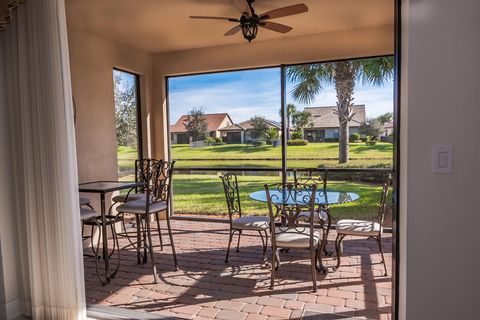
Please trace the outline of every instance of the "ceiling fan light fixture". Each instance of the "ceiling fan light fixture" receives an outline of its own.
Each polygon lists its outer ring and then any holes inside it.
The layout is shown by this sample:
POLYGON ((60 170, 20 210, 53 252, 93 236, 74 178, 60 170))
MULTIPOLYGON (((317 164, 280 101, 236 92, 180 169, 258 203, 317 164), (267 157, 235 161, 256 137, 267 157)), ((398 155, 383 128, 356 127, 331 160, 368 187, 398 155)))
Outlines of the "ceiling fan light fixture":
POLYGON ((242 30, 243 38, 250 42, 256 38, 259 27, 276 32, 285 34, 292 30, 292 27, 278 23, 270 21, 269 20, 303 13, 308 11, 308 7, 303 3, 279 8, 257 15, 252 5, 255 0, 233 0, 235 6, 242 14, 239 19, 234 18, 213 16, 190 16, 190 18, 197 19, 203 19, 224 20, 232 22, 240 23, 227 31, 223 36, 231 36, 242 30))
POLYGON ((248 21, 244 22, 241 26, 242 27, 242 31, 244 38, 250 42, 254 39, 255 39, 258 31, 258 27, 257 23, 248 21))

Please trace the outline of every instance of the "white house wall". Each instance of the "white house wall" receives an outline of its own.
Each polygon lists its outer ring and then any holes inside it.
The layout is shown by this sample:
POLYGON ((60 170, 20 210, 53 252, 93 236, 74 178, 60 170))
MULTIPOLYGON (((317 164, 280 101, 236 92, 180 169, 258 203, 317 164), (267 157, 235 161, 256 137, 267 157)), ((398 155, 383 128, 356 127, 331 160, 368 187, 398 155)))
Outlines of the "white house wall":
POLYGON ((480 129, 479 75, 480 71, 480 0, 404 0, 403 5, 401 92, 401 155, 400 226, 401 230, 400 319, 416 320, 429 319, 441 320, 460 319, 479 319, 480 285, 480 255, 479 251, 480 235, 479 187, 480 129), (453 144, 453 174, 432 174, 432 153, 434 144, 453 144))

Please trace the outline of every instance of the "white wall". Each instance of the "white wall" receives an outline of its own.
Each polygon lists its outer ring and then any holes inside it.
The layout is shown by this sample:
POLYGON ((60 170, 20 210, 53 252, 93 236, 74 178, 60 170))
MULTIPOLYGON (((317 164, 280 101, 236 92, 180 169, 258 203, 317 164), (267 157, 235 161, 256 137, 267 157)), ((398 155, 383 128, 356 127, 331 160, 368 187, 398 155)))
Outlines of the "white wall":
MULTIPOLYGON (((15 197, 12 191, 13 181, 12 168, 13 168, 9 129, 8 116, 6 104, 5 84, 4 57, 0 49, 0 319, 13 319, 20 315, 19 293, 17 279, 17 258, 15 242, 16 238, 14 233, 16 229, 15 220, 14 205, 15 197)), ((4 46, 3 39, 4 35, 0 33, 0 47, 4 46)))
POLYGON ((480 0, 403 0, 403 9, 402 87, 401 152, 401 227, 402 245, 401 249, 403 270, 401 274, 401 319, 479 319, 480 287, 480 228, 479 182, 480 178, 480 95, 480 0), (432 175, 432 145, 444 143, 454 144, 454 170, 452 175, 432 175))

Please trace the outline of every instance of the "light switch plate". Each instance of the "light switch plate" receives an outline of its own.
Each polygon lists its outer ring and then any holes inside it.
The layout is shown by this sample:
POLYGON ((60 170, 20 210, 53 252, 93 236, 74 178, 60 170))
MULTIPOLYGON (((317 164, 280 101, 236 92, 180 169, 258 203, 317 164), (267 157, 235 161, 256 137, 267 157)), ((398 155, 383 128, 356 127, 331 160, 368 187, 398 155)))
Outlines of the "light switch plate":
POLYGON ((453 144, 439 144, 433 146, 433 157, 432 172, 436 174, 453 174, 453 144))

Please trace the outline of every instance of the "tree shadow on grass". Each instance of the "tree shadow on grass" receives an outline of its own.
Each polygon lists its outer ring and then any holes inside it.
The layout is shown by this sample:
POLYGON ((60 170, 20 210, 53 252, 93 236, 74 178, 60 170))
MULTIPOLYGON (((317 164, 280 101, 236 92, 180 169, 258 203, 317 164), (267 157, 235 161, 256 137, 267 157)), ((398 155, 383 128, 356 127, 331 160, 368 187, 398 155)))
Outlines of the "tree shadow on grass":
POLYGON ((256 147, 249 145, 222 145, 224 146, 219 146, 213 147, 208 150, 209 151, 216 153, 236 153, 241 154, 245 153, 249 154, 254 153, 259 153, 268 151, 272 150, 272 146, 266 145, 256 147))

